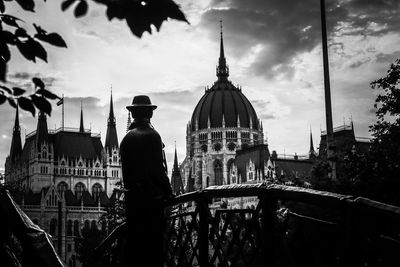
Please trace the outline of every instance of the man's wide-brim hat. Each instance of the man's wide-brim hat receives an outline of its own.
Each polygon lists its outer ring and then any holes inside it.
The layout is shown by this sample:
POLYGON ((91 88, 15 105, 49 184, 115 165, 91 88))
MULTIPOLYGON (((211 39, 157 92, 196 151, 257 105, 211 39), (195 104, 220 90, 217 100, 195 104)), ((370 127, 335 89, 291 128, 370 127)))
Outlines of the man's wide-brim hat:
POLYGON ((149 97, 146 95, 138 95, 133 98, 132 103, 131 105, 126 107, 128 110, 132 110, 140 108, 150 108, 153 110, 157 108, 157 106, 152 104, 149 97))

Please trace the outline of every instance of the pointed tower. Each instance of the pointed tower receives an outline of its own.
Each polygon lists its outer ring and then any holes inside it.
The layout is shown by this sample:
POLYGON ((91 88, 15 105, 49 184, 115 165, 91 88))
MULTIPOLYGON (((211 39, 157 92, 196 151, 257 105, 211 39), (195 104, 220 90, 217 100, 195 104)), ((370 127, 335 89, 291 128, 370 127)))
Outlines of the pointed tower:
POLYGON ((310 129, 310 142, 309 157, 310 159, 314 159, 316 157, 316 153, 314 149, 313 140, 311 128, 310 129))
POLYGON ((128 112, 127 126, 126 131, 127 133, 129 130, 130 126, 132 122, 130 114, 130 112, 128 112))
POLYGON ((116 120, 114 115, 112 94, 111 92, 110 102, 110 106, 109 115, 107 123, 107 129, 105 143, 105 147, 106 151, 110 156, 113 149, 118 149, 119 145, 118 144, 118 140, 116 128, 116 120))
POLYGON ((30 173, 29 183, 29 187, 34 193, 38 193, 42 188, 50 186, 54 181, 53 177, 54 163, 54 149, 52 143, 50 142, 46 116, 44 112, 41 111, 39 112, 37 128, 35 137, 36 143, 36 150, 34 154, 34 157, 30 163, 32 167, 29 171, 30 173))
POLYGON ((224 54, 223 36, 222 27, 222 21, 220 21, 221 32, 220 33, 221 37, 220 42, 220 50, 219 63, 216 69, 216 73, 218 78, 218 81, 227 81, 227 79, 229 75, 229 69, 226 63, 226 60, 224 54))
POLYGON ((103 154, 105 159, 106 164, 107 180, 107 195, 111 195, 113 192, 113 188, 116 188, 116 183, 121 181, 122 173, 120 161, 120 155, 119 146, 116 127, 116 119, 114 114, 113 103, 112 91, 111 90, 109 116, 107 122, 107 129, 104 150, 103 154))
POLYGON ((38 121, 36 133, 36 141, 38 149, 40 150, 41 145, 48 142, 48 132, 47 121, 46 116, 44 112, 41 111, 39 112, 38 121))
POLYGON ((83 114, 82 101, 81 104, 81 108, 80 119, 80 123, 79 132, 84 132, 83 116, 83 114))
POLYGON ((174 194, 179 195, 184 193, 183 184, 179 168, 178 164, 177 155, 176 144, 175 146, 174 163, 172 172, 171 181, 171 186, 174 193, 174 194))
POLYGON ((20 157, 22 152, 22 148, 21 137, 19 121, 19 112, 18 107, 17 105, 16 112, 15 123, 14 123, 12 139, 10 151, 9 158, 12 164, 16 163, 20 157))

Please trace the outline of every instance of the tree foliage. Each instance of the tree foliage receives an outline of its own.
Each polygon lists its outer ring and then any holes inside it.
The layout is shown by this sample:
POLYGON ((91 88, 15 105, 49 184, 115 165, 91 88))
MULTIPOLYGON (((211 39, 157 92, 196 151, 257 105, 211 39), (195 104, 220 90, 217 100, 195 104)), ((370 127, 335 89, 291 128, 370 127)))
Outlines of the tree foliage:
POLYGON ((99 221, 101 225, 102 224, 104 223, 109 226, 108 227, 108 231, 109 233, 114 230, 117 226, 121 225, 126 220, 125 203, 123 197, 124 188, 123 187, 122 182, 117 182, 115 187, 113 195, 116 197, 112 201, 111 205, 107 208, 106 213, 104 213, 101 217, 99 221))
POLYGON ((377 121, 370 127, 370 131, 373 137, 369 151, 366 153, 358 153, 355 151, 347 151, 342 159, 338 159, 338 170, 337 179, 333 182, 328 176, 330 165, 322 159, 315 164, 312 173, 313 186, 317 189, 339 192, 340 193, 358 195, 384 202, 400 206, 400 101, 400 60, 396 60, 390 67, 386 76, 376 80, 371 83, 371 87, 378 92, 374 106, 376 110, 376 115, 377 121))
MULTIPOLYGON (((0 105, 7 101, 12 107, 16 107, 16 103, 21 104, 21 108, 30 112, 35 116, 36 108, 43 111, 49 115, 51 114, 51 105, 49 101, 58 98, 58 97, 46 90, 42 81, 38 78, 34 78, 35 87, 36 91, 32 94, 24 96, 26 89, 18 88, 15 87, 11 89, 5 86, 7 70, 7 65, 11 58, 10 47, 15 46, 24 58, 29 61, 36 63, 37 59, 47 62, 47 53, 42 44, 46 43, 54 46, 67 48, 67 44, 59 34, 54 32, 49 33, 40 26, 33 24, 36 33, 28 33, 26 29, 20 25, 25 25, 23 20, 19 18, 7 13, 5 2, 11 2, 15 1, 24 11, 35 12, 35 0, 0 0, 0 80, 4 85, 0 85, 0 105), (37 86, 39 82, 43 86, 37 86)), ((184 14, 173 0, 93 0, 92 2, 106 6, 106 15, 109 20, 116 18, 121 20, 125 20, 132 33, 139 38, 146 32, 152 33, 151 24, 159 31, 163 22, 170 18, 181 21, 188 22, 184 14)), ((88 1, 84 0, 66 0, 61 3, 62 12, 74 7, 74 14, 77 19, 87 14, 89 7, 88 1)))

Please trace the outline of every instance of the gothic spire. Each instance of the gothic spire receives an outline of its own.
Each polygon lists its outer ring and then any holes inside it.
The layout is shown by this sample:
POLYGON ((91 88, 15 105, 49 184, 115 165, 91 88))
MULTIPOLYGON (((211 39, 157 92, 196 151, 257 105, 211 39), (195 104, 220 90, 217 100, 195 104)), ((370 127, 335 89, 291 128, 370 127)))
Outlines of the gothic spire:
POLYGON ((80 121, 80 125, 79 132, 84 132, 83 116, 83 112, 82 103, 81 101, 81 106, 80 121))
POLYGON ((222 27, 222 19, 220 22, 221 33, 220 31, 220 50, 219 63, 217 67, 216 73, 219 81, 226 81, 228 76, 229 76, 229 69, 226 63, 226 61, 224 53, 223 36, 222 27))
POLYGON ((178 164, 177 153, 176 144, 175 142, 175 147, 174 162, 171 179, 171 185, 173 192, 177 195, 184 193, 183 183, 180 172, 178 164))
POLYGON ((108 116, 107 130, 105 144, 105 148, 107 152, 108 152, 110 156, 113 148, 118 148, 118 140, 116 128, 116 120, 114 114, 113 108, 113 104, 112 91, 111 92, 110 103, 109 118, 108 116))
POLYGON ((36 133, 36 139, 38 148, 40 149, 41 144, 48 141, 48 132, 47 121, 45 113, 42 111, 39 112, 37 128, 36 133))
POLYGON ((22 152, 22 147, 20 131, 19 118, 19 112, 18 107, 17 105, 16 112, 15 123, 14 123, 12 140, 11 145, 10 152, 10 156, 9 154, 12 163, 16 162, 17 158, 18 159, 22 152))
POLYGON ((315 157, 316 151, 315 153, 313 142, 313 140, 311 128, 310 126, 310 145, 309 154, 310 158, 311 158, 315 157))
POLYGON ((108 124, 113 123, 115 124, 115 120, 113 106, 112 89, 111 91, 110 104, 109 116, 108 119, 108 124))
POLYGON ((129 130, 130 126, 132 122, 130 114, 130 112, 128 112, 127 126, 126 131, 127 133, 129 130))

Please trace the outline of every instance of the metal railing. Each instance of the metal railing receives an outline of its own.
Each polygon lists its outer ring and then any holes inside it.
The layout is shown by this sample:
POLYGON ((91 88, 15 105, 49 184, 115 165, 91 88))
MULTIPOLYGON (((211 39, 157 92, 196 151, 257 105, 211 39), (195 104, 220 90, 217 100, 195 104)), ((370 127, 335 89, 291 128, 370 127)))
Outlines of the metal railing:
MULTIPOLYGON (((247 185, 238 185, 216 186, 176 197, 168 205, 168 222, 165 234, 165 266, 172 266, 377 266, 398 266, 397 256, 400 251, 400 208, 373 201, 365 198, 348 196, 302 188, 278 185, 257 184, 247 185), (253 208, 239 207, 230 207, 230 200, 242 199, 247 197, 252 197, 257 200, 253 208)), ((99 256, 96 261, 110 261, 116 257, 104 252, 117 238, 122 238, 125 230, 119 229, 109 236, 102 246, 97 248, 96 255, 105 255, 106 259, 99 256)))

